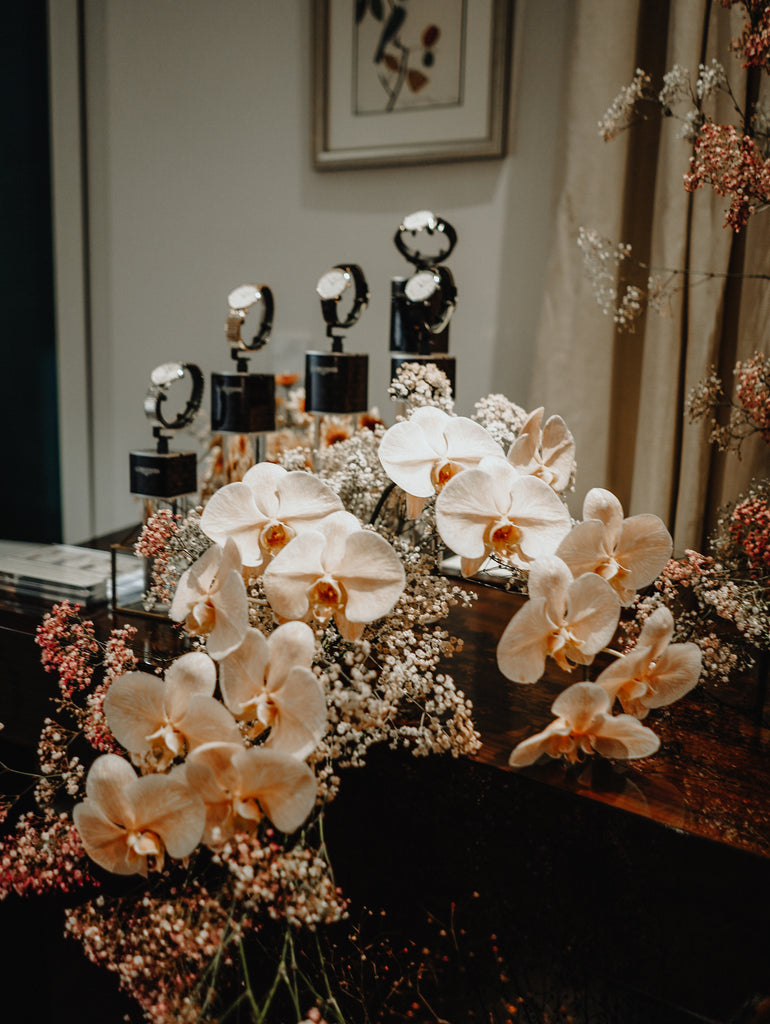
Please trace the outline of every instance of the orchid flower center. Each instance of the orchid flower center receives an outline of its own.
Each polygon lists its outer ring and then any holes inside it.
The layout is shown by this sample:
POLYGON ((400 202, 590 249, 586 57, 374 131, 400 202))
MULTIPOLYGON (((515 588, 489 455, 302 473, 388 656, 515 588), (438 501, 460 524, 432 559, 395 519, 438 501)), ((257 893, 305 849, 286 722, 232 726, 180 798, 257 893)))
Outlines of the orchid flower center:
POLYGON ((463 467, 458 463, 448 460, 444 460, 433 465, 431 472, 431 481, 436 492, 440 492, 443 488, 457 473, 461 472, 463 467))
POLYGON ((269 694, 263 693, 257 698, 256 705, 256 717, 264 726, 268 727, 273 725, 278 714, 278 710, 274 700, 269 694))
POLYGON ((295 531, 281 522, 274 520, 266 525, 260 533, 260 546, 265 556, 272 557, 278 553, 295 535, 295 531))
POLYGON ((200 600, 194 605, 189 614, 186 623, 187 630, 193 635, 209 633, 214 628, 216 617, 216 609, 208 596, 200 600))
POLYGON ((150 830, 144 830, 136 831, 132 830, 126 835, 126 845, 138 855, 154 859, 154 868, 158 871, 162 870, 164 858, 164 847, 158 835, 150 830))
POLYGON ((233 801, 233 809, 236 815, 246 822, 250 822, 255 824, 261 820, 263 812, 256 798, 254 797, 235 797, 233 801))
POLYGON ((342 609, 344 602, 344 595, 338 582, 327 576, 315 582, 308 592, 308 599, 314 615, 320 622, 326 622, 336 610, 342 609))
POLYGON ((166 722, 155 731, 146 737, 147 741, 151 743, 155 746, 159 744, 163 749, 164 756, 161 760, 167 760, 169 753, 173 758, 184 752, 186 744, 185 736, 180 732, 171 723, 166 722))
POLYGON ((489 526, 486 546, 491 553, 503 559, 507 559, 518 552, 519 544, 522 534, 521 530, 508 519, 502 519, 489 526))

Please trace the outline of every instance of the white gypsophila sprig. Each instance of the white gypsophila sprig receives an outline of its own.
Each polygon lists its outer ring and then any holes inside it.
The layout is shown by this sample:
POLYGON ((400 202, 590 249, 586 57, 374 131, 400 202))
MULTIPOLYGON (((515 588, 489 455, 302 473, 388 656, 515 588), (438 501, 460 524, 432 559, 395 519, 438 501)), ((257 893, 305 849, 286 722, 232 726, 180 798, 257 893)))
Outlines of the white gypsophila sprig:
POLYGON ((378 448, 384 432, 384 426, 379 426, 374 430, 365 429, 358 431, 351 437, 319 451, 317 471, 322 480, 339 496, 346 510, 354 514, 363 524, 370 521, 385 490, 390 482, 378 458, 378 448))
POLYGON ((598 123, 599 133, 603 141, 609 141, 622 131, 629 127, 638 117, 636 110, 637 101, 651 98, 651 77, 641 69, 637 67, 632 82, 618 93, 605 113, 598 123))
POLYGON ((696 92, 699 99, 709 98, 719 91, 727 88, 728 83, 725 69, 719 61, 713 58, 709 65, 699 64, 699 72, 696 84, 696 92))
POLYGON ((507 451, 517 438, 523 425, 528 417, 527 411, 510 400, 505 395, 494 393, 480 399, 475 405, 475 412, 470 418, 482 425, 503 450, 507 451))
POLYGON ((692 99, 689 70, 678 64, 674 64, 663 76, 663 85, 658 95, 658 101, 664 109, 670 108, 680 101, 692 99))
POLYGON ((407 412, 422 406, 434 406, 448 413, 453 412, 454 404, 450 381, 446 374, 434 363, 406 362, 397 367, 395 378, 389 386, 388 393, 391 399, 405 403, 407 412))

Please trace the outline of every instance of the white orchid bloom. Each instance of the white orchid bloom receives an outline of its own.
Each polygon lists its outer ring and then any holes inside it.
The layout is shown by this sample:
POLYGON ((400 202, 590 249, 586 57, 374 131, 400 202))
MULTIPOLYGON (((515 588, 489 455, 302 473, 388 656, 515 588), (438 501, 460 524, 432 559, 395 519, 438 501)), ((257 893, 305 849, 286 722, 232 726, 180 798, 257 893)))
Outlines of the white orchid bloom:
POLYGON ((562 669, 568 672, 577 664, 590 664, 597 653, 609 643, 617 627, 620 609, 617 597, 607 582, 597 575, 587 573, 574 580, 565 563, 555 556, 545 556, 532 566, 528 580, 529 600, 513 617, 501 636, 497 649, 498 668, 507 679, 522 683, 534 683, 544 674, 547 657, 552 657, 562 669))
POLYGON ((563 492, 568 486, 576 467, 574 438, 561 417, 557 415, 550 416, 541 432, 541 423, 544 410, 541 406, 528 416, 518 436, 511 446, 507 456, 509 462, 519 473, 536 476, 558 492, 563 492))
POLYGON ((318 477, 303 471, 288 471, 280 466, 264 462, 251 467, 240 482, 231 483, 219 489, 208 502, 201 517, 201 530, 211 539, 223 546, 229 537, 236 543, 243 564, 259 575, 273 557, 296 535, 306 529, 314 527, 330 514, 343 508, 340 498, 318 477))
POLYGON ((461 557, 461 572, 468 577, 478 570, 488 556, 493 555, 501 561, 526 569, 538 558, 554 552, 571 527, 568 509, 547 483, 533 476, 521 476, 503 457, 489 457, 482 460, 476 469, 469 469, 451 479, 438 496, 436 504, 436 524, 442 540, 461 557))
POLYGON ((383 435, 378 454, 382 465, 388 475, 407 494, 407 515, 414 519, 421 511, 429 497, 441 491, 445 484, 459 472, 476 466, 485 456, 504 455, 501 447, 481 425, 467 418, 451 416, 436 407, 425 406, 416 408, 409 419, 395 424, 383 435))
POLYGON ((205 824, 202 841, 209 846, 220 846, 235 830, 253 831, 265 816, 282 832, 293 832, 304 822, 315 804, 318 783, 313 772, 304 762, 281 751, 257 747, 245 748, 236 744, 214 742, 197 748, 187 759, 183 770, 188 784, 205 804, 205 824))
POLYGON ((606 668, 595 681, 608 692, 612 703, 617 697, 625 711, 639 719, 646 717, 650 709, 666 706, 681 698, 697 684, 701 672, 702 652, 695 643, 671 643, 674 630, 674 620, 669 608, 662 607, 655 610, 645 622, 635 648, 606 668))
POLYGON ((241 741, 238 726, 229 711, 213 696, 216 684, 216 667, 210 657, 202 652, 190 652, 176 659, 168 669, 164 680, 154 675, 139 671, 124 673, 109 686, 104 701, 104 711, 108 726, 119 743, 129 752, 136 763, 163 770, 177 757, 181 757, 196 746, 216 740, 241 741))
POLYGON ((179 776, 157 774, 138 777, 127 761, 115 754, 105 754, 94 760, 86 779, 86 799, 73 808, 73 819, 88 856, 107 871, 123 875, 138 873, 146 876, 150 867, 162 870, 165 852, 177 860, 189 856, 201 840, 205 821, 204 805, 179 776))
POLYGON ((509 764, 513 767, 522 767, 533 764, 540 756, 561 757, 573 762, 579 760, 585 755, 596 753, 608 758, 631 759, 649 756, 658 750, 660 742, 658 737, 631 715, 611 716, 610 711, 610 699, 606 691, 595 683, 581 682, 569 687, 556 698, 551 709, 557 719, 539 733, 519 743, 510 755, 509 764))
POLYGON ((343 639, 352 640, 360 638, 364 625, 388 614, 405 587, 405 573, 402 563, 389 543, 381 535, 362 529, 356 517, 346 511, 330 515, 317 529, 299 535, 277 555, 268 567, 263 578, 265 594, 276 615, 283 620, 309 620, 312 616, 324 624, 333 616, 343 639))
POLYGON ((264 745, 304 759, 315 749, 325 732, 327 723, 327 708, 323 690, 311 667, 315 651, 315 639, 312 629, 304 622, 289 622, 275 629, 267 638, 258 630, 250 628, 243 643, 220 663, 220 686, 224 703, 236 717, 254 722, 256 734, 269 727, 271 732, 264 745))
POLYGON ((189 635, 207 635, 207 649, 212 657, 218 659, 227 655, 241 643, 249 626, 247 597, 241 571, 241 561, 237 546, 229 539, 223 548, 218 545, 211 546, 181 577, 169 610, 171 620, 183 622, 189 635))
POLYGON ((617 594, 622 604, 627 606, 632 602, 637 590, 653 582, 663 569, 671 556, 673 544, 672 539, 662 520, 655 514, 642 514, 624 518, 621 502, 610 492, 601 488, 593 488, 586 496, 583 509, 583 522, 576 525, 559 546, 556 553, 569 565, 575 577, 587 572, 594 572, 607 579, 617 594))

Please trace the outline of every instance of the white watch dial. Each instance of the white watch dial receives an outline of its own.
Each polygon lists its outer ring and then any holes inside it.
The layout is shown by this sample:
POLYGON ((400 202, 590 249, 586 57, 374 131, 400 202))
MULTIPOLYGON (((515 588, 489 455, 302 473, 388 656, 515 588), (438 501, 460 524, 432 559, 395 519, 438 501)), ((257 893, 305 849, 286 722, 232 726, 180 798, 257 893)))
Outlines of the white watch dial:
POLYGON ((327 300, 338 299, 350 285, 350 275, 338 268, 332 268, 323 275, 319 280, 316 287, 316 291, 322 299, 327 300))
POLYGON ((436 291, 438 284, 436 277, 432 271, 425 270, 419 272, 410 278, 407 282, 404 289, 406 295, 409 300, 413 302, 423 302, 432 296, 436 291))
POLYGON ((240 285, 230 293, 227 298, 229 307, 234 310, 245 310, 256 302, 261 298, 261 294, 259 290, 255 285, 240 285))
POLYGON ((402 222, 402 227, 406 230, 416 232, 428 228, 432 230, 436 228, 438 222, 434 214, 428 210, 420 210, 405 216, 402 222))
POLYGON ((151 384, 158 387, 167 386, 184 376, 184 370, 180 363, 167 363, 157 366, 152 372, 150 378, 151 384))

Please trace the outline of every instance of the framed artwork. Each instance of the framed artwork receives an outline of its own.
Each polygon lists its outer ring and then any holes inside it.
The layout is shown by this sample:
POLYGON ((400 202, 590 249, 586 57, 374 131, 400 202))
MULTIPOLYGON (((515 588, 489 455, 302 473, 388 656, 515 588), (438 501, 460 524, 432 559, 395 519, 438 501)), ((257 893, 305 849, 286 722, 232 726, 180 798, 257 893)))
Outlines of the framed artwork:
POLYGON ((513 0, 314 0, 314 163, 317 170, 417 164, 499 157, 505 154, 513 0))

